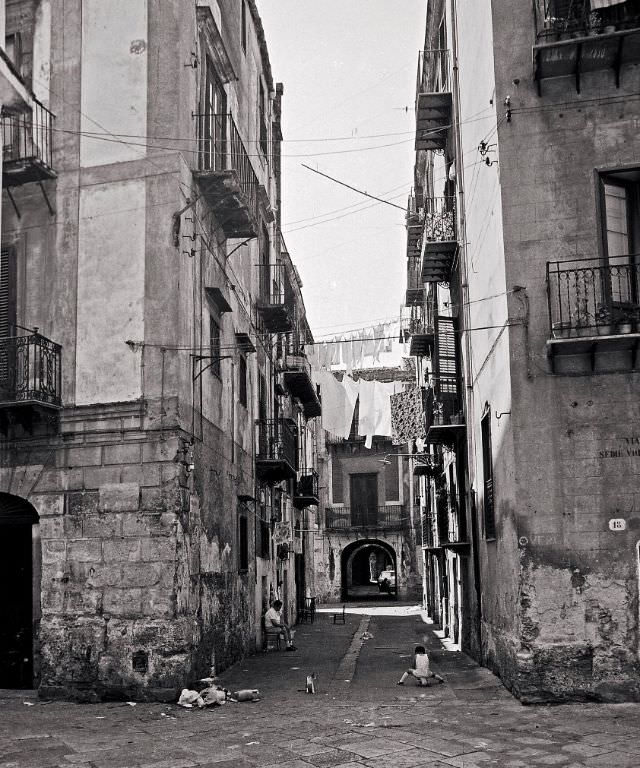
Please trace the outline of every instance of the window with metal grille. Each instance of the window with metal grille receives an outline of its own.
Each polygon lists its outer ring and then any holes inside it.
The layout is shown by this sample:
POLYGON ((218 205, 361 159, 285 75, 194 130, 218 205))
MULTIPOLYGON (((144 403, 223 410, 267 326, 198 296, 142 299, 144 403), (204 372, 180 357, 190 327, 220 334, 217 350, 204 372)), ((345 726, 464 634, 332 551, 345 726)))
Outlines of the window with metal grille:
POLYGON ((248 518, 244 515, 240 515, 238 519, 238 568, 239 572, 245 572, 248 570, 249 558, 248 524, 248 518))
POLYGON ((212 316, 210 316, 210 354, 211 358, 210 363, 210 371, 219 378, 221 377, 221 362, 220 357, 221 351, 221 335, 220 326, 216 319, 212 316))
POLYGON ((496 534, 494 500, 493 464, 491 438, 491 412, 489 408, 481 421, 481 433, 483 464, 484 508, 484 530, 485 538, 490 539, 494 539, 496 534))

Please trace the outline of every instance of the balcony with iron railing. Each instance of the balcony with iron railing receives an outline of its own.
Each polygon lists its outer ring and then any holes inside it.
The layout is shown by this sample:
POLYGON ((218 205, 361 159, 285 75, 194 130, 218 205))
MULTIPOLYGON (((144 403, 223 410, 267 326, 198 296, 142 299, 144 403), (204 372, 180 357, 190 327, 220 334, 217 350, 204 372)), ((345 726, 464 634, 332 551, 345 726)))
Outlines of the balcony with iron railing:
POLYGON ((436 445, 454 445, 460 436, 465 433, 464 402, 460 389, 460 383, 457 376, 437 375, 434 379, 434 388, 429 390, 427 397, 426 415, 427 427, 427 442, 436 445))
POLYGON ((300 470, 296 483, 293 499, 294 506, 299 509, 318 504, 319 500, 319 477, 317 472, 313 469, 305 469, 300 470))
POLYGON ((308 419, 322 415, 322 409, 320 397, 311 375, 311 366, 304 352, 298 349, 298 354, 285 354, 283 376, 284 383, 291 395, 301 401, 305 417, 308 419))
POLYGON ((194 171, 194 177, 205 200, 214 211, 227 238, 249 238, 258 236, 259 218, 259 182, 242 139, 231 114, 204 113, 195 115, 198 121, 198 169, 194 171))
POLYGON ((430 197, 425 199, 424 226, 424 233, 422 247, 422 267, 421 278, 423 282, 445 282, 449 280, 455 256, 458 249, 456 222, 456 201, 454 195, 444 197, 430 197))
POLYGON ((52 135, 54 115, 34 98, 31 110, 26 112, 6 114, 2 114, 3 154, 2 183, 3 188, 10 188, 33 182, 39 182, 56 177, 57 173, 53 170, 52 149, 52 135))
POLYGON ((295 322, 295 299, 293 290, 286 265, 282 264, 260 266, 260 291, 257 304, 257 310, 267 331, 273 333, 287 333, 293 330, 295 322))
POLYGON ((408 321, 407 328, 409 334, 411 338, 410 345, 410 355, 415 356, 430 356, 434 347, 435 338, 433 325, 428 326, 424 305, 421 307, 412 307, 411 315, 408 321))
POLYGON ((576 90, 580 92, 582 74, 611 68, 618 88, 623 66, 640 62, 640 0, 621 0, 595 3, 591 0, 534 0, 534 8, 536 28, 536 41, 533 47, 534 75, 540 93, 542 79, 569 76, 575 77, 576 90))
POLYGON ((258 478, 267 482, 275 482, 295 478, 297 465, 296 456, 296 426, 291 420, 284 418, 262 420, 258 422, 258 435, 256 461, 256 473, 258 478))
POLYGON ((389 504, 384 506, 372 507, 359 507, 337 506, 325 508, 325 528, 329 530, 386 529, 400 529, 408 526, 409 517, 403 504, 389 504))
POLYGON ((421 50, 419 56, 416 92, 416 150, 442 150, 446 147, 448 134, 452 121, 452 105, 450 51, 446 49, 421 50))
POLYGON ((421 214, 416 205, 416 201, 412 191, 408 201, 406 218, 407 236, 407 255, 409 258, 420 254, 420 247, 423 231, 423 220, 421 214))
POLYGON ((425 292, 421 277, 422 272, 421 265, 421 258, 419 254, 414 256, 409 256, 407 260, 407 284, 405 304, 408 307, 419 306, 423 304, 425 292))
POLYGON ((583 259, 549 262, 547 266, 547 290, 550 338, 546 344, 553 371, 557 355, 589 354, 593 371, 599 352, 629 352, 632 369, 636 364, 637 351, 640 340, 640 256, 619 256, 606 262, 596 259, 583 259))
POLYGON ((36 332, 28 335, 0 338, 0 430, 5 431, 9 422, 18 422, 29 429, 34 420, 58 410, 62 407, 61 394, 61 346, 36 332))

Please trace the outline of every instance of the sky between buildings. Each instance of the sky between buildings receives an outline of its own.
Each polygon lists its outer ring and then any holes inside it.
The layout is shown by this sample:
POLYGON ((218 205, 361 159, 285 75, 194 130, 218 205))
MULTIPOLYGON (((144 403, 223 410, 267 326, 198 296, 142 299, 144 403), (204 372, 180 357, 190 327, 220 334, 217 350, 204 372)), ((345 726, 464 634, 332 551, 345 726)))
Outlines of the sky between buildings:
POLYGON ((398 318, 406 287, 406 236, 404 211, 370 200, 304 168, 302 163, 405 208, 412 183, 415 127, 414 108, 418 53, 423 43, 426 0, 257 0, 264 27, 275 82, 284 82, 283 115, 283 230, 285 241, 303 280, 303 293, 310 323, 317 340, 398 318))

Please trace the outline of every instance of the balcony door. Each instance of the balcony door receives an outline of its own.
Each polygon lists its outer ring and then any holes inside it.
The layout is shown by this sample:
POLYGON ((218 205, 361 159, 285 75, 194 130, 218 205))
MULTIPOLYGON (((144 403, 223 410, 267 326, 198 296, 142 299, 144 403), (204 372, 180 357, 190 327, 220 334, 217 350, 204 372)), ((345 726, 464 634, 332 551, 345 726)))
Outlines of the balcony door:
POLYGON ((352 474, 350 477, 350 491, 351 525, 356 526, 373 525, 377 524, 378 502, 378 475, 375 473, 365 474, 352 474))
POLYGON ((605 293, 605 302, 611 302, 614 307, 619 304, 638 304, 638 268, 640 245, 640 169, 605 174, 601 178, 601 210, 603 253, 607 267, 604 283, 605 293))
POLYGON ((205 78, 205 89, 203 103, 203 113, 201 117, 201 169, 206 170, 224 170, 226 166, 226 146, 227 140, 226 131, 227 123, 226 119, 227 107, 226 94, 211 61, 207 58, 205 78))

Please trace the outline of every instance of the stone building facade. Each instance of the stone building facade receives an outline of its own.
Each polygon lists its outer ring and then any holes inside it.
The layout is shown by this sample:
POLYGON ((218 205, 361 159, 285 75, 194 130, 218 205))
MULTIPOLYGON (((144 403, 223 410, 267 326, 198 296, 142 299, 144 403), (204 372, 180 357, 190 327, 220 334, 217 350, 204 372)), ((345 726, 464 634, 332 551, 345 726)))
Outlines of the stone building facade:
POLYGON ((189 681, 218 671, 261 645, 260 615, 278 595, 292 623, 310 577, 307 507, 317 502, 314 419, 321 407, 303 350, 310 339, 298 277, 280 233, 280 123, 282 86, 273 82, 263 30, 254 0, 134 1, 112 3, 47 0, 6 0, 6 53, 29 95, 25 106, 3 112, 4 149, 0 302, 0 516, 6 576, 13 574, 14 589, 0 588, 2 687, 37 687, 46 696, 170 698, 189 681))
MULTIPOLYGON (((414 311, 429 314, 429 300, 452 315, 463 414, 450 421, 444 467, 453 452, 462 465, 458 481, 466 528, 455 539, 461 558, 461 640, 463 648, 498 673, 523 701, 582 699, 616 701, 640 699, 638 655, 640 649, 638 507, 640 399, 636 361, 640 332, 638 245, 640 214, 640 153, 637 88, 640 53, 640 6, 632 0, 609 3, 549 1, 479 2, 430 0, 418 81, 415 208, 408 211, 409 287, 423 294, 414 311), (451 229, 434 231, 434 216, 451 229)), ((434 445, 443 446, 443 426, 435 409, 428 415, 434 445)), ((440 363, 437 319, 430 329, 434 366, 440 363)))
MULTIPOLYGON (((323 445, 319 452, 321 500, 317 532, 315 538, 315 595, 322 602, 342 602, 381 598, 419 599, 422 583, 420 552, 418 545, 419 510, 414 501, 416 482, 413 472, 414 461, 406 446, 394 445, 389 437, 374 436, 370 448, 365 447, 365 438, 358 435, 358 406, 357 404, 351 434, 346 441, 323 431, 323 445), (380 592, 378 581, 383 571, 392 571, 395 575, 389 578, 389 591, 380 592)), ((404 381, 413 384, 414 372, 406 369, 386 368, 354 371, 352 377, 385 382, 404 381)))

